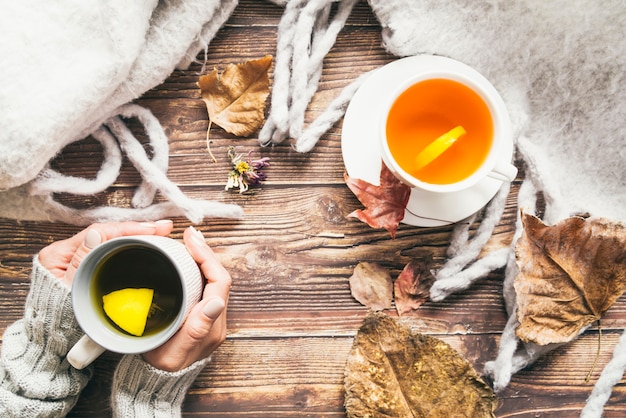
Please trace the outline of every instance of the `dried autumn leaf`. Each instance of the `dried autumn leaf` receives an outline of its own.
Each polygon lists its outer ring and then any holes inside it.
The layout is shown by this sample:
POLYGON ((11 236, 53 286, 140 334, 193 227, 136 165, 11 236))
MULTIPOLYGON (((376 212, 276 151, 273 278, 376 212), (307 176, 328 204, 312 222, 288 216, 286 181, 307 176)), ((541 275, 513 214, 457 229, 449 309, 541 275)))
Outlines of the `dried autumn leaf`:
POLYGON ((347 361, 344 380, 346 413, 348 417, 467 417, 475 418, 494 417, 497 401, 494 393, 480 378, 471 365, 457 352, 446 343, 436 338, 416 333, 401 325, 399 321, 381 313, 371 312, 365 319, 357 334, 347 361))
POLYGON ((399 224, 404 217, 405 209, 409 199, 411 191, 410 187, 399 181, 383 163, 380 175, 380 186, 376 186, 361 179, 352 178, 345 173, 344 177, 347 185, 360 201, 367 208, 364 210, 357 210, 348 215, 348 217, 355 217, 374 228, 386 228, 390 233, 392 238, 394 238, 399 224))
POLYGON ((407 264, 394 283, 394 297, 397 313, 401 316, 406 313, 416 309, 429 299, 429 292, 430 288, 434 282, 434 277, 428 268, 428 264, 427 260, 420 260, 418 261, 413 261, 407 264))
POLYGON ((355 268, 353 274, 349 280, 351 292, 354 298, 362 304, 374 310, 381 310, 391 308, 392 300, 392 280, 389 272, 381 266, 375 263, 361 262, 355 268))
POLYGON ((517 314, 520 325, 515 333, 523 341, 543 345, 568 342, 574 339, 589 325, 600 318, 623 293, 626 286, 626 225, 603 219, 585 219, 578 217, 567 218, 553 226, 548 226, 535 216, 522 213, 523 233, 516 246, 516 255, 519 272, 514 281, 517 298, 517 314))
POLYGON ((263 58, 242 63, 228 65, 220 77, 217 68, 201 77, 197 84, 201 91, 202 99, 206 104, 210 122, 216 124, 228 132, 238 136, 249 136, 261 127, 265 119, 264 114, 266 99, 269 94, 269 77, 268 73, 272 62, 272 57, 268 55, 263 58))

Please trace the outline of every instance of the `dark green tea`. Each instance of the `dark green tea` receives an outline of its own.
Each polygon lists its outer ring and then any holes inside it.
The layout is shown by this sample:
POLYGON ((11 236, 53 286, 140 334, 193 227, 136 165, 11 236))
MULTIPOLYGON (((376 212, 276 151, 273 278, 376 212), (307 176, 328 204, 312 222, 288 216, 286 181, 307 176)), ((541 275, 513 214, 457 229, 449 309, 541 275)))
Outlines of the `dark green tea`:
POLYGON ((114 327, 122 332, 127 333, 112 322, 104 312, 102 298, 105 295, 117 290, 129 288, 145 288, 154 289, 153 308, 148 318, 143 336, 152 335, 164 329, 174 321, 183 303, 183 293, 177 270, 166 256, 155 250, 141 246, 131 245, 113 251, 101 260, 94 272, 94 277, 91 287, 91 295, 93 304, 100 307, 100 314, 114 327))

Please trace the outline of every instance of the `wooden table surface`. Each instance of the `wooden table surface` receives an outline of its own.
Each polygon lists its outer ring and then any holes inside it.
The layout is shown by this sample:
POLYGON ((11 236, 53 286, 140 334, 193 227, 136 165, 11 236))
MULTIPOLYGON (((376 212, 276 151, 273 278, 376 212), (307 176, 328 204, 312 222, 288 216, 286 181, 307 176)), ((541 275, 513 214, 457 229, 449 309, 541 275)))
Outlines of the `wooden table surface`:
MULTIPOLYGON (((356 332, 368 310, 351 297, 348 279, 358 262, 376 262, 392 270, 394 278, 411 259, 433 256, 433 269, 442 265, 453 226, 423 228, 401 225, 394 241, 386 231, 373 229, 345 215, 362 206, 345 185, 341 146, 341 121, 307 154, 298 154, 287 143, 262 149, 255 138, 238 139, 213 126, 211 133, 217 163, 211 162, 205 147, 206 111, 195 84, 202 65, 194 64, 188 71, 176 71, 162 85, 147 93, 137 102, 153 111, 170 137, 170 177, 189 196, 240 204, 247 214, 244 220, 208 219, 198 226, 234 278, 228 311, 229 336, 191 387, 183 407, 184 416, 249 416, 272 417, 297 416, 345 416, 343 388, 344 365, 356 332), (228 164, 225 151, 229 145, 272 158, 266 183, 246 194, 224 191, 228 164)), ((598 347, 598 327, 593 327, 573 343, 563 346, 514 376, 508 388, 499 394, 498 417, 577 417, 626 324, 626 298, 622 297, 609 311, 602 323, 602 342, 597 364, 588 383, 584 379, 592 368, 598 347)), ((443 339, 459 351, 480 373, 486 361, 494 359, 506 318, 502 296, 503 271, 495 271, 468 290, 441 303, 428 302, 407 319, 414 330, 443 339)), ((345 86, 360 74, 396 59, 381 47, 380 26, 364 0, 358 4, 326 60, 319 89, 307 112, 307 122, 312 121, 345 86)), ((0 331, 21 317, 28 288, 32 256, 45 245, 78 232, 81 228, 58 223, 26 222, 0 219, 0 331)), ((283 9, 262 1, 244 0, 208 48, 207 70, 275 53, 277 28, 283 9)), ((117 355, 107 352, 95 362, 95 374, 70 416, 109 416, 109 389, 117 355)), ((88 139, 69 146, 54 162, 61 171, 86 176, 97 173, 102 151, 96 140, 88 139)), ((60 200, 79 208, 103 204, 126 206, 140 178, 128 162, 116 184, 104 193, 91 197, 59 196, 60 200)), ((495 249, 509 244, 516 215, 516 196, 524 168, 517 162, 522 171, 513 186, 503 218, 487 248, 495 249)), ((626 417, 626 383, 623 379, 615 388, 605 410, 605 417, 626 417)), ((176 217, 173 237, 180 239, 189 221, 176 217)))

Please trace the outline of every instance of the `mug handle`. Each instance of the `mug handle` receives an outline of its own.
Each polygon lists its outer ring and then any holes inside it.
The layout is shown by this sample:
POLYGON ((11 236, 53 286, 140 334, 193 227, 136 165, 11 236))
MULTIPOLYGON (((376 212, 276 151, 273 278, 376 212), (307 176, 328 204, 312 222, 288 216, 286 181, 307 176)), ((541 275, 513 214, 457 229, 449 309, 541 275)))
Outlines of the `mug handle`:
POLYGON ((75 368, 80 370, 86 367, 90 364, 106 350, 96 343, 89 337, 87 335, 83 335, 79 341, 71 348, 67 355, 68 362, 75 368))
POLYGON ((487 176, 504 182, 510 182, 514 180, 518 173, 518 169, 512 164, 508 162, 498 162, 494 168, 487 176))

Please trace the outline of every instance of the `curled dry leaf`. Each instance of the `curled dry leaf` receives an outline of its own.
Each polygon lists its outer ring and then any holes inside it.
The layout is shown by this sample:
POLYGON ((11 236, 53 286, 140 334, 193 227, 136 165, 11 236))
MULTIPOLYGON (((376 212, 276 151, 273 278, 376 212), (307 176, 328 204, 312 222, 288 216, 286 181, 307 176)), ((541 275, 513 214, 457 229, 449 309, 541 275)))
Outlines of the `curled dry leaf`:
POLYGON ((390 233, 392 238, 394 238, 399 224, 404 217, 405 209, 409 199, 411 191, 410 187, 399 181, 383 163, 380 175, 380 186, 377 186, 360 179, 352 178, 345 173, 344 177, 347 185, 365 207, 367 208, 363 210, 357 210, 348 215, 348 217, 355 217, 374 228, 386 228, 390 233))
POLYGON ((272 57, 268 55, 263 58, 249 61, 242 63, 228 65, 220 77, 217 68, 201 77, 198 82, 203 100, 206 104, 210 122, 216 124, 228 132, 238 136, 249 136, 261 127, 265 119, 264 114, 266 99, 269 94, 269 71, 272 61, 272 57))
POLYGON ((416 309, 429 299, 429 292, 431 287, 434 282, 434 277, 428 268, 428 260, 419 260, 413 261, 407 264, 394 283, 394 297, 397 313, 401 316, 404 314, 416 309))
POLYGON ((345 406, 348 417, 469 417, 474 418, 493 417, 498 402, 494 393, 480 378, 471 365, 456 351, 440 339, 416 333, 401 325, 399 321, 381 313, 372 312, 365 319, 357 334, 346 364, 344 385, 345 391, 345 406))
POLYGON ((516 246, 516 255, 519 272, 514 281, 517 299, 519 327, 516 332, 521 341, 543 345, 568 342, 576 338, 588 325, 601 318, 610 307, 624 292, 626 285, 626 225, 602 219, 585 219, 578 217, 567 218, 553 226, 548 226, 535 216, 522 213, 523 233, 516 246))
POLYGON ((392 302, 392 280, 389 272, 381 266, 375 263, 361 262, 355 268, 353 274, 349 280, 351 292, 354 298, 362 304, 374 310, 381 310, 391 308, 392 302))

